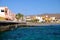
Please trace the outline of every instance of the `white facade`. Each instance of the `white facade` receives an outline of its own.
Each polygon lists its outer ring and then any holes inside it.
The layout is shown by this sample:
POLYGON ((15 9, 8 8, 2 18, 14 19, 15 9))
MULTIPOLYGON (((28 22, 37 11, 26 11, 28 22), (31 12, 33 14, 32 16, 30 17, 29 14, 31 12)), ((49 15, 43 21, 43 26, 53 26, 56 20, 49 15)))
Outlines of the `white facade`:
POLYGON ((51 17, 52 20, 55 20, 55 17, 51 17))
POLYGON ((7 7, 0 7, 0 17, 4 17, 5 19, 5 8, 7 7))
POLYGON ((39 21, 39 22, 43 22, 44 21, 42 17, 36 16, 36 19, 40 20, 39 21))
POLYGON ((15 20, 16 18, 15 19, 15 14, 11 12, 8 8, 9 7, 0 7, 0 17, 1 17, 11 20, 15 20))

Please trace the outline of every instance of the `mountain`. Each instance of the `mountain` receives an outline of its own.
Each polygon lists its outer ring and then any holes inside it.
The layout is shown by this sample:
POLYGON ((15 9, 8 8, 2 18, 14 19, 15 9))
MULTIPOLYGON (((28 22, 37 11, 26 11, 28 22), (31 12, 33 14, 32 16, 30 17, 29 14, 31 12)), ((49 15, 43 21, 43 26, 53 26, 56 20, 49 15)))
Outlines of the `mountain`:
POLYGON ((56 19, 60 19, 60 14, 43 14, 39 15, 36 16, 44 16, 48 15, 50 17, 56 17, 56 19))
POLYGON ((57 14, 50 13, 52 14, 43 14, 31 15, 27 15, 31 17, 34 16, 40 16, 40 17, 48 15, 50 17, 56 17, 56 19, 60 19, 60 13, 55 13, 57 14))

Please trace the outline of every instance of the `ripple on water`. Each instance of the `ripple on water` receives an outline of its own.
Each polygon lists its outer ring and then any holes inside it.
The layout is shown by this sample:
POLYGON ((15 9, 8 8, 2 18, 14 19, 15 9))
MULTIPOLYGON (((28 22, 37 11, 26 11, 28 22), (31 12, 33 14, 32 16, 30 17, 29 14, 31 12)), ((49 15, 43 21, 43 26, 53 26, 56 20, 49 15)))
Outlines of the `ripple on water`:
POLYGON ((60 25, 53 25, 55 26, 49 25, 51 26, 44 26, 36 27, 38 26, 34 27, 30 27, 22 28, 17 28, 17 29, 6 32, 5 32, 1 34, 0 35, 0 39, 3 40, 59 40, 60 38, 60 25))

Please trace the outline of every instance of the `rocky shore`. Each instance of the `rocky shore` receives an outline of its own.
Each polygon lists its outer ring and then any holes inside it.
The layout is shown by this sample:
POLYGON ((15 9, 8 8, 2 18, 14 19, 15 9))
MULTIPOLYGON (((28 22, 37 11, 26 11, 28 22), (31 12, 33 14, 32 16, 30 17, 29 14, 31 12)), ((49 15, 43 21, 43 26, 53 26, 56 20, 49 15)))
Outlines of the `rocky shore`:
POLYGON ((0 31, 4 31, 12 29, 19 27, 30 27, 41 26, 47 26, 51 25, 49 26, 54 25, 60 25, 60 23, 24 23, 26 24, 20 23, 22 24, 12 25, 2 26, 0 27, 0 31))

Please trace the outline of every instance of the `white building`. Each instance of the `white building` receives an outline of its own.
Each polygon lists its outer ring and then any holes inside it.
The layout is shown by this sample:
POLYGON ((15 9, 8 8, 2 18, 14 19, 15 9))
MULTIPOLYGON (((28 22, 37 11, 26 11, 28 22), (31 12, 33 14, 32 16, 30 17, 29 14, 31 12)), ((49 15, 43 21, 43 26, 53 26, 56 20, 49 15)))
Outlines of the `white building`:
POLYGON ((6 19, 7 20, 15 20, 16 18, 15 19, 15 14, 11 12, 8 8, 9 7, 0 7, 0 17, 2 17, 6 19))
POLYGON ((55 20, 55 17, 51 17, 52 20, 55 20))
POLYGON ((40 20, 38 21, 40 22, 44 22, 43 18, 39 16, 36 16, 36 19, 40 20))
POLYGON ((6 7, 0 7, 0 17, 4 17, 5 19, 5 13, 6 15, 5 11, 5 8, 8 8, 6 7))

